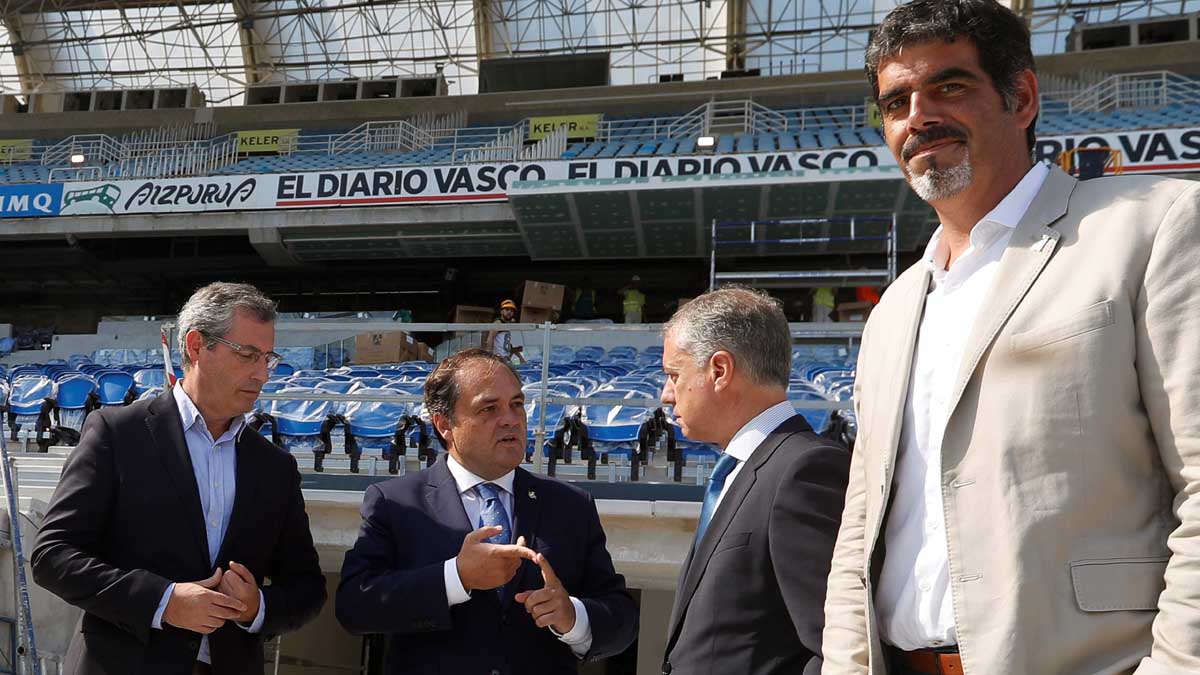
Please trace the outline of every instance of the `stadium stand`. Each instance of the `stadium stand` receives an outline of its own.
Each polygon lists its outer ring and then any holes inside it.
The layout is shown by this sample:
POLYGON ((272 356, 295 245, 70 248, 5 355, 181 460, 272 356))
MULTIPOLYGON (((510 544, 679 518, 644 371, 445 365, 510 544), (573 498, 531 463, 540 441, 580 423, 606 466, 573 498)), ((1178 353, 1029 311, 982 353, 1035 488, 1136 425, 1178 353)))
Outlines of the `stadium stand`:
MULTIPOLYGON (((202 141, 148 143, 95 134, 57 139, 35 139, 28 158, 0 165, 0 183, 45 183, 56 170, 79 170, 68 161, 72 154, 84 154, 100 178, 114 178, 275 173, 462 163, 475 161, 490 151, 515 160, 530 157, 524 147, 530 131, 528 117, 507 126, 467 124, 464 113, 441 118, 366 123, 350 130, 300 129, 292 142, 277 154, 244 155, 229 150, 236 145, 237 131, 202 141)), ((648 116, 605 116, 597 127, 595 140, 571 143, 547 158, 619 158, 695 154, 697 138, 721 129, 732 130, 718 138, 715 154, 835 149, 882 145, 880 129, 869 124, 869 110, 863 105, 774 109, 749 101, 708 103, 684 114, 648 116)), ((1200 124, 1200 79, 1164 71, 1107 78, 1082 92, 1045 93, 1037 131, 1044 135, 1181 127, 1200 124)))
MULTIPOLYGON (((326 454, 343 455, 351 459, 351 471, 357 473, 362 455, 390 460, 400 448, 427 451, 429 418, 421 403, 424 381, 435 364, 423 361, 320 369, 280 368, 262 388, 267 397, 258 403, 260 430, 291 451, 313 458, 315 469, 321 472, 326 454)), ((628 467, 644 442, 647 426, 654 420, 665 375, 661 369, 662 347, 645 348, 556 345, 551 351, 548 378, 543 457, 564 459, 560 436, 556 449, 555 430, 574 418, 585 427, 599 463, 628 467)), ((43 442, 56 427, 80 430, 88 412, 102 405, 124 405, 163 390, 163 367, 150 361, 120 364, 124 371, 97 361, 127 356, 132 350, 97 350, 91 357, 76 358, 74 364, 27 364, 13 368, 4 379, 4 394, 11 390, 7 432, 13 440, 43 442)), ((833 402, 850 400, 856 350, 827 345, 798 345, 794 347, 789 396, 817 431, 828 431, 832 421, 831 409, 805 409, 805 402, 833 402)), ((527 458, 532 462, 538 426, 542 423, 541 355, 537 348, 530 349, 531 360, 520 367, 529 424, 527 458)), ((678 427, 670 432, 684 462, 711 464, 720 453, 716 448, 687 439, 678 427)), ((852 420, 852 411, 842 411, 842 416, 852 420)))

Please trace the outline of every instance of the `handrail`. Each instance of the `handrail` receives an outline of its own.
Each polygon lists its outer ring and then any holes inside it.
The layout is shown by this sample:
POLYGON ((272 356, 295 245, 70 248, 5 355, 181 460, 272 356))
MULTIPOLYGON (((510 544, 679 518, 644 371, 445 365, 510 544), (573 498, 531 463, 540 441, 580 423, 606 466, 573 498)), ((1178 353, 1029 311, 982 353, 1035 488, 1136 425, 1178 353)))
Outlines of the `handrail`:
POLYGON ((1194 104, 1200 101, 1200 83, 1170 71, 1160 70, 1113 75, 1076 93, 1067 102, 1068 113, 1087 112, 1101 112, 1137 108, 1158 108, 1173 104, 1194 104))

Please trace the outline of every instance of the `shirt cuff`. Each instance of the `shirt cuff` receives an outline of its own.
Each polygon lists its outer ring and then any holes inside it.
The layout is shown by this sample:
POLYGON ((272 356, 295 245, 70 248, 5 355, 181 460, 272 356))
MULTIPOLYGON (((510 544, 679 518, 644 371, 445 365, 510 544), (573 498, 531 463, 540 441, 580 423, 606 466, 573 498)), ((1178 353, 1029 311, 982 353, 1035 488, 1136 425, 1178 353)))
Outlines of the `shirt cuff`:
POLYGON ((162 628, 162 619, 176 583, 172 582, 166 588, 161 598, 151 623, 151 628, 161 630, 162 628))
POLYGON ((590 651, 592 640, 592 635, 587 611, 583 603, 571 595, 570 600, 575 609, 576 621, 572 629, 565 634, 560 634, 552 627, 548 627, 551 632, 563 642, 571 647, 572 653, 581 658, 590 651))
POLYGON ((457 570, 457 557, 445 561, 443 570, 446 595, 449 606, 453 606, 467 602, 471 599, 470 593, 464 588, 457 570))
POLYGON ((261 589, 259 589, 259 608, 255 618, 252 623, 248 626, 239 622, 235 622, 240 627, 247 632, 252 634, 256 634, 260 632, 265 618, 265 601, 261 589))

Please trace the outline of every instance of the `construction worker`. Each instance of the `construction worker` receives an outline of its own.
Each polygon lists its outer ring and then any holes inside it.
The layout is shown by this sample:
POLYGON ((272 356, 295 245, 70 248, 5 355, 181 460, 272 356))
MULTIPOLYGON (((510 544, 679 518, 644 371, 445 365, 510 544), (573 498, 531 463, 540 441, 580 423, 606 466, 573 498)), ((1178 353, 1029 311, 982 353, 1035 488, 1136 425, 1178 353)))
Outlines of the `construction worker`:
MULTIPOLYGON (((495 354, 511 362, 514 357, 522 364, 527 363, 523 353, 523 347, 512 345, 511 331, 495 328, 488 332, 487 344, 495 354)), ((500 306, 500 317, 494 323, 503 324, 516 322, 517 305, 512 299, 505 299, 500 306)))
POLYGON ((834 290, 830 287, 817 287, 812 290, 812 314, 814 322, 830 322, 833 320, 831 316, 836 305, 834 290))
POLYGON ((634 275, 626 286, 618 291, 623 300, 624 324, 637 324, 642 322, 642 316, 646 298, 644 294, 639 290, 641 281, 640 276, 634 275))

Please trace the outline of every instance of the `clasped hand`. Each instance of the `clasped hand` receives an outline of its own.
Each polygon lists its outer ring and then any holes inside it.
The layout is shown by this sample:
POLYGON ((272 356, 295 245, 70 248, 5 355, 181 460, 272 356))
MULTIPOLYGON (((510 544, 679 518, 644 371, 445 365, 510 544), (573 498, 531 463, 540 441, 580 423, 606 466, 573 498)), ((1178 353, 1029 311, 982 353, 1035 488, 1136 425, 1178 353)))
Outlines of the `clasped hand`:
POLYGON ((164 623, 202 634, 208 634, 218 629, 229 619, 247 625, 253 622, 258 613, 260 597, 258 587, 253 575, 246 567, 231 560, 229 571, 218 568, 209 578, 200 581, 176 583, 163 614, 164 623))

